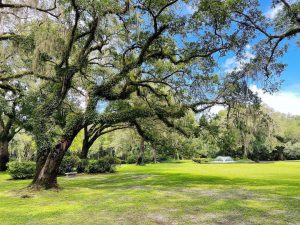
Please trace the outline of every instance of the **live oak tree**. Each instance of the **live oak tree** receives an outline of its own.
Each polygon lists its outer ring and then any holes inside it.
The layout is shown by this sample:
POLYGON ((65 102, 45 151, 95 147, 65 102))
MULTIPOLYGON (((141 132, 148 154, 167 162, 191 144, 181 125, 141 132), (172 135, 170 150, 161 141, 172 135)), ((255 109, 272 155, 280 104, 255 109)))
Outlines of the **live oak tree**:
POLYGON ((27 129, 30 130, 28 126, 30 117, 32 111, 35 106, 31 100, 36 97, 29 95, 30 90, 34 88, 35 84, 34 80, 27 80, 23 78, 14 79, 10 76, 13 71, 17 71, 19 66, 22 67, 22 63, 20 59, 14 60, 16 68, 11 65, 11 61, 14 56, 15 48, 19 46, 19 43, 15 42, 8 43, 3 41, 0 45, 5 46, 5 48, 0 48, 0 119, 0 135, 1 149, 0 153, 1 163, 1 170, 6 170, 6 165, 9 160, 9 156, 8 147, 10 143, 15 136, 19 131, 27 129))
MULTIPOLYGON (((97 122, 84 127, 83 130, 83 134, 82 147, 80 155, 81 160, 82 159, 86 159, 88 155, 90 149, 97 139, 106 134, 119 130, 129 128, 131 127, 129 123, 129 121, 135 116, 131 115, 129 115, 124 117, 120 120, 104 121, 99 123, 97 122)), ((117 111, 123 111, 130 110, 131 106, 130 107, 129 101, 123 100, 115 100, 117 101, 110 102, 103 111, 105 112, 103 113, 113 113, 117 111)))
POLYGON ((50 12, 55 9, 55 6, 47 9, 37 7, 33 1, 25 1, 20 4, 4 1, 0 1, 0 51, 0 92, 1 96, 0 111, 0 170, 4 170, 8 167, 6 165, 9 160, 9 155, 8 148, 9 144, 16 134, 23 128, 24 119, 29 118, 25 116, 28 112, 29 106, 24 111, 24 104, 27 104, 24 98, 26 89, 28 89, 28 86, 24 80, 20 81, 16 79, 33 73, 26 71, 26 64, 23 57, 28 53, 30 47, 30 38, 24 38, 23 33, 24 29, 13 21, 26 20, 28 11, 32 13, 36 12, 46 13, 55 16, 50 12), (22 48, 22 56, 15 56, 15 49, 20 47, 22 48))
POLYGON ((189 157, 194 154, 188 146, 189 140, 191 140, 197 136, 197 124, 196 120, 195 115, 191 110, 185 112, 185 115, 179 118, 162 118, 156 117, 137 119, 132 123, 136 130, 143 140, 150 144, 152 148, 152 157, 154 162, 156 160, 156 156, 159 152, 162 155, 174 156, 174 158, 181 158, 178 156, 187 156, 189 157))
MULTIPOLYGON (((165 115, 160 115, 157 111, 157 113, 153 115, 143 119, 129 115, 128 117, 124 117, 122 121, 112 121, 108 123, 97 123, 83 128, 83 136, 81 156, 82 159, 86 159, 89 150, 96 140, 103 135, 117 130, 124 129, 128 128, 135 129, 140 136, 144 140, 151 141, 153 145, 155 137, 149 137, 161 132, 161 130, 157 129, 157 125, 160 124, 160 128, 166 127, 170 127, 175 129, 184 134, 184 130, 179 125, 175 125, 174 122, 167 118, 166 115, 169 117, 182 117, 182 115, 180 114, 173 113, 174 109, 166 104, 164 105, 165 111, 165 115), (147 134, 142 131, 137 121, 139 118, 139 123, 140 123, 147 127, 147 134), (168 108, 170 108, 170 112, 168 114, 166 110, 168 108)), ((163 99, 158 98, 150 91, 145 91, 139 90, 139 96, 132 94, 130 100, 120 100, 111 102, 106 108, 105 111, 106 113, 111 112, 121 111, 127 110, 131 108, 143 107, 145 109, 152 110, 148 105, 153 106, 156 101, 163 101, 163 99), (143 100, 140 99, 146 99, 146 102, 143 100)))
POLYGON ((83 128, 84 134, 82 142, 82 147, 80 155, 81 160, 82 159, 87 159, 88 155, 90 149, 97 139, 99 139, 102 135, 107 134, 113 132, 117 130, 128 128, 130 126, 120 123, 122 124, 110 125, 111 126, 105 125, 98 125, 98 126, 95 124, 90 126, 86 126, 83 128))
POLYGON ((236 99, 236 94, 230 87, 239 85, 244 75, 256 80, 259 75, 271 76, 272 72, 279 74, 284 67, 277 63, 277 58, 283 54, 276 41, 279 37, 273 36, 269 42, 263 41, 253 48, 254 57, 239 70, 231 73, 226 79, 224 74, 216 75, 215 67, 218 57, 222 57, 231 52, 238 56, 238 60, 242 60, 247 44, 255 38, 258 32, 263 33, 270 25, 258 8, 255 0, 247 2, 238 0, 218 1, 151 0, 125 1, 96 0, 91 2, 72 0, 54 2, 51 8, 47 0, 38 6, 0 3, 0 8, 9 13, 9 18, 15 26, 8 26, 8 30, 1 33, 0 40, 5 42, 3 48, 13 43, 17 45, 14 56, 9 59, 14 66, 12 70, 2 72, 0 76, 9 79, 17 79, 21 77, 34 77, 39 88, 36 92, 36 105, 30 119, 38 149, 37 160, 37 170, 32 184, 33 188, 50 188, 57 187, 57 178, 58 168, 64 155, 79 131, 86 127, 104 124, 116 124, 124 122, 134 123, 137 119, 155 117, 172 127, 170 118, 182 118, 189 108, 196 112, 204 110, 216 104, 226 104, 236 99), (126 101, 133 96, 139 97, 145 104, 137 105, 130 105, 112 112, 97 113, 97 104, 98 100, 115 101, 126 101), (72 90, 79 93, 83 86, 88 96, 87 107, 78 107, 69 96, 72 90), (30 10, 34 16, 30 20, 12 19, 16 8, 20 10, 30 10), (177 11, 188 5, 195 7, 195 13, 177 11), (157 101, 149 101, 146 91, 156 96, 157 101))
POLYGON ((7 168, 7 164, 9 160, 9 155, 8 148, 9 144, 16 134, 21 130, 20 123, 20 117, 19 113, 18 113, 21 99, 17 88, 8 84, 2 83, 0 86, 0 171, 5 171, 7 168))

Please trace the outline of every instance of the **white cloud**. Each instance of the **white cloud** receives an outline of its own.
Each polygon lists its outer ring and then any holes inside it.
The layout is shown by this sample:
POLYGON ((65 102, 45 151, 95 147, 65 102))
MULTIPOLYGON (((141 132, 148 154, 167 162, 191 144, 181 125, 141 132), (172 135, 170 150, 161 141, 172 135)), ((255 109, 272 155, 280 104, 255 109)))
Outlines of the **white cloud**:
POLYGON ((225 71, 226 73, 230 73, 231 72, 235 70, 233 69, 237 66, 237 62, 236 57, 232 57, 227 59, 226 60, 224 64, 225 71))
MULTIPOLYGON (((215 105, 211 107, 203 112, 198 113, 196 114, 196 118, 199 119, 203 114, 213 116, 213 115, 217 115, 220 111, 225 110, 226 110, 226 107, 222 105, 215 105)), ((202 107, 197 108, 199 109, 202 107)))
POLYGON ((222 105, 215 105, 213 106, 207 110, 203 112, 201 112, 196 114, 196 119, 199 120, 199 118, 203 115, 213 116, 217 115, 220 111, 225 110, 226 110, 226 107, 222 105))
POLYGON ((283 8, 283 4, 277 4, 276 6, 269 9, 265 14, 266 17, 273 20, 283 8))
MULTIPOLYGON (((268 93, 254 85, 250 86, 250 88, 253 92, 257 93, 257 95, 261 98, 262 102, 271 108, 278 112, 291 115, 300 115, 300 93, 298 94, 294 92, 284 91, 280 91, 273 94, 268 93)), ((213 114, 215 115, 221 111, 227 109, 222 105, 215 105, 209 109, 209 113, 213 114)))
POLYGON ((300 94, 294 93, 296 92, 280 91, 273 94, 267 93, 266 93, 255 85, 253 85, 249 88, 254 92, 257 93, 260 98, 261 98, 262 102, 272 108, 276 111, 286 114, 296 115, 300 115, 300 94))
MULTIPOLYGON (((280 3, 276 5, 272 7, 271 6, 267 12, 265 12, 265 16, 268 18, 273 20, 274 19, 275 19, 278 14, 283 8, 284 7, 283 3, 280 3)), ((296 3, 299 0, 288 0, 287 2, 290 4, 296 3)))
MULTIPOLYGON (((271 94, 266 92, 255 85, 251 85, 249 88, 261 98, 262 102, 274 110, 281 113, 292 115, 300 115, 300 93, 298 93, 290 91, 281 91, 271 94)), ((221 111, 226 109, 226 107, 222 105, 215 105, 208 110, 207 113, 214 115, 218 114, 221 111)))
POLYGON ((219 113, 221 111, 226 109, 225 106, 221 105, 214 105, 214 106, 210 108, 209 112, 215 115, 219 113))
POLYGON ((236 56, 234 56, 225 60, 224 66, 224 70, 227 74, 228 73, 235 71, 238 71, 242 69, 242 67, 244 64, 249 62, 251 58, 255 57, 254 56, 251 52, 251 46, 247 44, 245 54, 242 56, 245 57, 241 59, 237 59, 236 56))

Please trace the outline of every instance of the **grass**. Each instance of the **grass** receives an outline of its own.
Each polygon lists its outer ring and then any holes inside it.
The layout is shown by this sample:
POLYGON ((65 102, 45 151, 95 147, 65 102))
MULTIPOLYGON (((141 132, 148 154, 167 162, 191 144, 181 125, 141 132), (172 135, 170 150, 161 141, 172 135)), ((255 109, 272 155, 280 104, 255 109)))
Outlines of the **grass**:
POLYGON ((31 181, 27 180, 17 181, 9 180, 9 175, 0 172, 0 225, 7 225, 20 224, 24 225, 67 224, 77 225, 88 224, 192 224, 260 224, 269 225, 282 224, 300 224, 300 162, 284 162, 253 164, 198 164, 188 161, 180 162, 153 164, 144 166, 122 165, 115 174, 90 175, 80 175, 74 178, 59 177, 59 183, 64 188, 60 191, 29 192, 24 188, 31 181))

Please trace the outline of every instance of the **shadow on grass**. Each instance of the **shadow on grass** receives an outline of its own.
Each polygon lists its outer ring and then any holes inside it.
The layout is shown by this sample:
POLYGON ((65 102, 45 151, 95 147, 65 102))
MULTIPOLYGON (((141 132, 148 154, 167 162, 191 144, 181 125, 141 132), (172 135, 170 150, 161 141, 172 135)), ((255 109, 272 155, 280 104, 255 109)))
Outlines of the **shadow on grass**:
POLYGON ((264 187, 275 188, 279 188, 283 190, 287 189, 291 191, 299 191, 300 184, 299 180, 278 180, 239 178, 230 178, 216 176, 200 175, 194 175, 178 173, 166 174, 162 173, 146 174, 123 174, 119 174, 95 176, 95 179, 90 177, 70 180, 64 180, 64 185, 71 187, 82 187, 94 189, 129 189, 138 186, 144 186, 149 187, 149 186, 165 188, 189 188, 201 185, 208 186, 214 186, 217 188, 227 188, 258 187, 264 189, 264 187))
MULTIPOLYGON (((164 207, 171 205, 175 208, 185 207, 183 215, 188 222, 195 215, 206 215, 215 217, 206 220, 195 222, 195 224, 205 224, 209 221, 214 221, 214 224, 238 224, 241 219, 247 218, 256 220, 255 224, 263 224, 263 220, 267 219, 269 223, 265 224, 276 224, 284 218, 287 220, 293 219, 297 219, 298 207, 297 202, 291 198, 286 199, 281 194, 272 197, 272 190, 275 189, 300 195, 299 187, 300 185, 299 181, 292 180, 286 181, 276 180, 236 178, 229 179, 224 177, 203 175, 194 175, 178 173, 168 174, 164 173, 140 174, 136 173, 118 174, 99 176, 87 178, 75 179, 64 184, 69 189, 81 187, 93 190, 102 190, 106 193, 112 193, 113 197, 128 196, 138 196, 136 200, 125 201, 133 208, 137 207, 135 201, 146 201, 151 205, 156 205, 157 212, 162 212, 164 207), (245 191, 242 188, 257 188, 262 189, 257 192, 245 191), (148 193, 144 198, 143 193, 148 193), (204 188, 200 188, 202 184, 204 188)), ((168 220, 165 224, 172 224, 168 220)), ((126 208, 128 205, 123 207, 125 212, 126 208)), ((198 220, 198 216, 193 219, 198 220)))
MULTIPOLYGON (((273 177, 269 178, 251 178, 247 177, 243 178, 242 175, 240 177, 230 178, 223 176, 216 176, 201 174, 191 174, 183 172, 174 173, 166 171, 165 168, 161 171, 152 168, 148 171, 133 171, 110 174, 82 175, 72 178, 59 177, 59 183, 62 188, 88 188, 97 190, 99 189, 106 190, 110 189, 115 190, 117 189, 122 190, 134 189, 139 187, 142 189, 151 189, 151 187, 161 189, 176 188, 174 189, 183 188, 204 187, 206 186, 217 189, 223 188, 236 189, 246 188, 259 190, 270 193, 270 190, 273 191, 289 192, 289 195, 300 196, 300 180, 295 178, 287 178, 285 179, 273 177)), ((7 181, 7 186, 13 186, 15 182, 13 181, 7 181)), ((20 182, 19 181, 15 183, 19 186, 20 182)), ((168 163, 178 163, 173 161, 168 163)))

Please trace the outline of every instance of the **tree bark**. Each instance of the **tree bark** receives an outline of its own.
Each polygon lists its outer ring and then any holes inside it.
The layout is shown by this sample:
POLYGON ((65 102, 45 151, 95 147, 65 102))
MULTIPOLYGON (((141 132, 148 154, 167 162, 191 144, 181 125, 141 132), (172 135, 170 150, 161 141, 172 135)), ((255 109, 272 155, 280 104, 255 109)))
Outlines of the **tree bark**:
POLYGON ((35 183, 43 167, 44 166, 48 156, 50 152, 50 149, 47 150, 43 151, 41 151, 41 152, 37 154, 36 165, 36 170, 35 175, 33 179, 32 183, 35 183))
POLYGON ((280 147, 279 156, 279 160, 283 161, 284 159, 285 161, 284 155, 284 151, 285 147, 281 148, 280 147))
POLYGON ((145 141, 143 137, 142 137, 140 145, 140 150, 139 155, 137 161, 137 163, 135 164, 139 165, 143 165, 144 163, 144 157, 145 145, 145 141))
POLYGON ((84 138, 82 144, 82 148, 80 156, 81 159, 87 159, 89 148, 90 148, 89 141, 88 129, 86 125, 84 128, 84 138))
POLYGON ((42 166, 41 164, 39 169, 36 173, 33 181, 31 185, 31 187, 38 189, 43 189, 58 188, 57 179, 57 178, 59 167, 64 156, 66 152, 70 146, 73 140, 63 139, 55 146, 55 148, 50 151, 46 158, 46 159, 42 166))
POLYGON ((0 171, 5 171, 7 168, 7 164, 9 160, 8 143, 8 141, 0 141, 0 171))
MULTIPOLYGON (((88 154, 89 150, 94 143, 101 135, 106 134, 120 129, 129 128, 126 126, 113 127, 110 129, 105 131, 104 129, 110 127, 106 125, 106 126, 99 127, 99 129, 94 132, 91 132, 86 125, 84 128, 84 137, 82 145, 82 150, 80 156, 81 159, 87 159, 88 154)), ((111 125, 113 125, 112 123, 111 125)))
POLYGON ((83 144, 80 156, 81 159, 87 159, 88 154, 90 146, 89 147, 88 143, 83 142, 83 144))
POLYGON ((243 156, 245 159, 248 158, 248 152, 247 148, 245 144, 242 145, 243 156))
MULTIPOLYGON (((57 179, 58 174, 60 165, 65 154, 71 145, 74 139, 82 128, 83 127, 82 122, 82 118, 76 117, 74 120, 70 122, 73 125, 68 129, 67 129, 59 142, 53 148, 45 149, 41 149, 40 158, 37 159, 37 163, 38 163, 36 172, 33 180, 30 186, 35 189, 43 189, 58 188, 57 179)), ((47 145, 50 146, 52 145, 47 145)))

